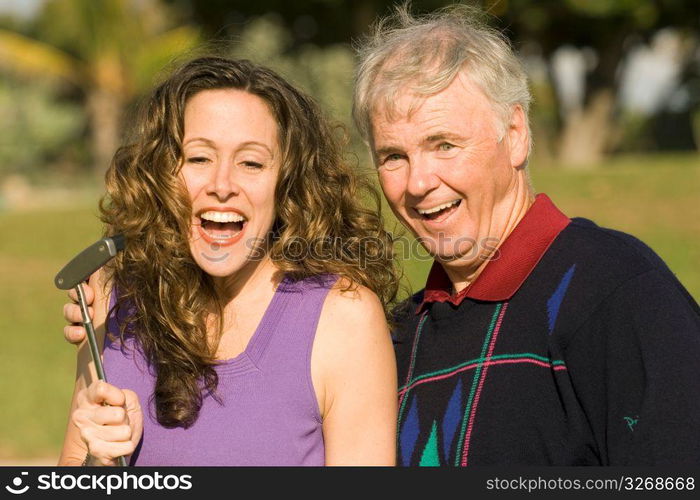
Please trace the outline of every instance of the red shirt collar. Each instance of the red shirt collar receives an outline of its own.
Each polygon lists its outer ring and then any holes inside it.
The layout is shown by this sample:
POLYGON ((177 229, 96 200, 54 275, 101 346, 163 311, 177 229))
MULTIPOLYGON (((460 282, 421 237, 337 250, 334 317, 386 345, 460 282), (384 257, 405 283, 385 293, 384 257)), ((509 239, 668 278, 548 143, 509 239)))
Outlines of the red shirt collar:
POLYGON ((487 301, 504 301, 512 297, 530 274, 559 233, 570 223, 570 219, 557 208, 546 194, 538 194, 534 202, 516 227, 496 251, 492 259, 473 283, 455 295, 451 295, 452 284, 447 274, 438 262, 434 262, 428 277, 422 302, 415 313, 420 313, 428 302, 449 302, 457 306, 466 298, 487 301))

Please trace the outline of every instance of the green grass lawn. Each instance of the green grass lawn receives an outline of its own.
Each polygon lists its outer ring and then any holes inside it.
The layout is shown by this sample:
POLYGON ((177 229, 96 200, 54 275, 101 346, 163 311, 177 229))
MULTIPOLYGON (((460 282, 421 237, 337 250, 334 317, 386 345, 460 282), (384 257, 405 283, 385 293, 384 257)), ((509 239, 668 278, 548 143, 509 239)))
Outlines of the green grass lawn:
MULTIPOLYGON (((0 366, 0 461, 23 460, 35 456, 57 457, 68 415, 68 406, 74 378, 74 348, 63 341, 61 307, 66 299, 64 293, 54 288, 53 279, 58 270, 77 252, 100 237, 100 224, 96 217, 96 207, 68 210, 48 210, 25 212, 0 212, 0 273, 5 284, 0 290, 0 321, 2 362, 0 366)), ((700 296, 700 178, 700 159, 697 155, 648 159, 627 158, 611 162, 603 168, 587 172, 533 169, 532 174, 537 192, 546 192, 567 215, 588 217, 601 225, 632 233, 647 243, 661 255, 696 299, 700 296)), ((405 262, 406 278, 414 290, 422 287, 429 265, 427 260, 405 262)))
POLYGON ((0 274, 5 285, 0 290, 0 341, 2 356, 0 367, 0 459, 11 457, 57 456, 66 423, 75 370, 74 348, 62 340, 63 322, 61 308, 66 299, 66 294, 53 286, 54 276, 70 258, 87 245, 100 237, 100 224, 95 215, 97 210, 84 208, 73 210, 9 213, 0 213, 0 274))

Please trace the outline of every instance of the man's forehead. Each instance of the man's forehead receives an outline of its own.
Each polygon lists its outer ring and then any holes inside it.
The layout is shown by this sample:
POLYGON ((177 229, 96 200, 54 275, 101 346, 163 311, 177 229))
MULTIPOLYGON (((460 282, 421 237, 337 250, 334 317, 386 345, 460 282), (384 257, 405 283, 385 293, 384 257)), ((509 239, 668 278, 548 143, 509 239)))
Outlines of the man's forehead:
POLYGON ((456 81, 447 88, 431 96, 421 96, 406 90, 391 102, 379 103, 373 110, 371 117, 371 128, 372 144, 375 149, 390 145, 396 142, 401 143, 408 139, 407 134, 412 136, 411 142, 417 140, 430 142, 430 137, 448 134, 459 131, 463 134, 474 125, 481 123, 486 115, 493 113, 493 109, 484 95, 474 86, 466 86, 461 82, 456 81))
POLYGON ((476 108, 483 104, 487 99, 485 95, 481 90, 464 72, 460 72, 447 87, 433 94, 420 93, 415 90, 418 84, 417 82, 409 82, 393 92, 388 93, 377 99, 371 109, 370 118, 374 126, 380 122, 395 123, 399 121, 411 121, 418 111, 428 114, 446 112, 454 108, 455 104, 459 104, 463 112, 472 107, 476 108))
POLYGON ((421 96, 407 89, 403 89, 394 94, 384 96, 376 101, 371 110, 371 121, 375 124, 384 123, 395 124, 396 122, 410 120, 417 110, 425 100, 425 96, 421 96))

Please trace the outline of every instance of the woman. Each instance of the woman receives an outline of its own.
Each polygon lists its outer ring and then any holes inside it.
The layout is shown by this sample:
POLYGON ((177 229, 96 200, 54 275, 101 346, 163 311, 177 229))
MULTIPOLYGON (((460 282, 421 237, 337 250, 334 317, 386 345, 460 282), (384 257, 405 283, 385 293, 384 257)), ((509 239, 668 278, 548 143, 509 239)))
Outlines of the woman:
POLYGON ((74 397, 60 464, 114 465, 118 456, 127 456, 132 465, 273 465, 394 464, 396 363, 384 314, 396 294, 397 280, 391 262, 390 240, 377 213, 362 208, 358 201, 361 186, 343 160, 333 133, 313 102, 272 71, 249 62, 202 57, 183 66, 155 90, 136 123, 134 138, 118 151, 107 174, 107 194, 100 207, 109 234, 124 233, 128 247, 90 283, 95 293, 94 323, 107 325, 98 330, 109 384, 97 381, 86 345, 80 349, 74 397))

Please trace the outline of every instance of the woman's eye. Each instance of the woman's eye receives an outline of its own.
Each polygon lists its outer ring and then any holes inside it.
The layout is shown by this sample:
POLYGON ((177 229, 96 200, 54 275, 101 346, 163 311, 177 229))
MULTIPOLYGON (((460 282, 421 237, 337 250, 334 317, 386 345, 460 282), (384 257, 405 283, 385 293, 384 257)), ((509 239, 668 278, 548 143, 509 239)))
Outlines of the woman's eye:
POLYGON ((190 157, 185 160, 189 163, 199 164, 203 164, 209 162, 209 159, 206 157, 196 156, 194 157, 190 157))
POLYGON ((244 161, 243 164, 245 166, 248 168, 255 169, 259 169, 263 167, 264 166, 260 163, 252 161, 244 161))

